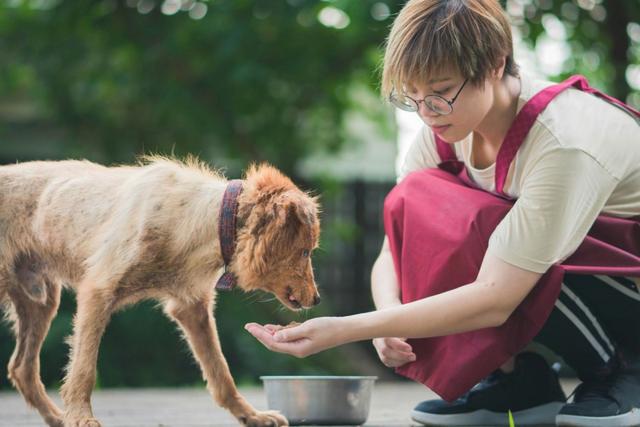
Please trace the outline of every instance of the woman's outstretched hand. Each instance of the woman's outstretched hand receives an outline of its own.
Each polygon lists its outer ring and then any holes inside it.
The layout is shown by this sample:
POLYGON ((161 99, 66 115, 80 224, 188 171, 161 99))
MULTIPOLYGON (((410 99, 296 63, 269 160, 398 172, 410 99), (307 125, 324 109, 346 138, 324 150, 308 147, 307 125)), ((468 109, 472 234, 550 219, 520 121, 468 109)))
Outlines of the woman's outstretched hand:
POLYGON ((340 318, 332 317, 318 317, 292 327, 276 325, 262 325, 255 323, 247 323, 244 328, 263 344, 267 348, 272 351, 286 353, 297 357, 302 358, 339 345, 345 343, 341 337, 339 326, 340 318))

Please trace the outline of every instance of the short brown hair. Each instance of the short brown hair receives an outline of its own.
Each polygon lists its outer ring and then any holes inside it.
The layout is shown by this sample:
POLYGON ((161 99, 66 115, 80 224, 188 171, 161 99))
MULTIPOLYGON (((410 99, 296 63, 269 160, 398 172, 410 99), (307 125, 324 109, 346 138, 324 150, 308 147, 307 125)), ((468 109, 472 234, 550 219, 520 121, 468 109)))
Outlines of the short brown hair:
POLYGON ((448 69, 459 70, 463 77, 477 85, 486 79, 491 72, 497 68, 501 57, 506 56, 505 74, 518 76, 518 68, 513 59, 513 46, 511 30, 507 16, 497 0, 409 0, 395 19, 387 41, 384 59, 381 88, 383 96, 387 96, 394 90, 402 91, 405 84, 413 82, 426 83, 433 74, 448 69))

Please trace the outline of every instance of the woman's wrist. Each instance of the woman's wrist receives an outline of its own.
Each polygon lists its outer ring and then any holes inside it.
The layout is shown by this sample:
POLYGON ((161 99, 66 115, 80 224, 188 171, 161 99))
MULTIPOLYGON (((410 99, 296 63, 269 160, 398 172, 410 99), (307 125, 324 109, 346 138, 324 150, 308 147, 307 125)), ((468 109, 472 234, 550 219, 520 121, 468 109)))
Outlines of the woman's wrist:
MULTIPOLYGON (((340 341, 346 343, 372 339, 378 336, 376 333, 378 327, 377 323, 379 320, 380 311, 372 311, 339 318, 340 322, 337 326, 336 330, 338 331, 340 341)), ((390 306, 385 308, 391 308, 390 306)))
POLYGON ((338 346, 349 343, 354 341, 352 338, 354 331, 352 330, 355 326, 351 321, 350 323, 349 318, 354 316, 347 316, 343 317, 338 316, 330 318, 332 322, 331 327, 332 335, 331 339, 333 343, 332 347, 338 346))

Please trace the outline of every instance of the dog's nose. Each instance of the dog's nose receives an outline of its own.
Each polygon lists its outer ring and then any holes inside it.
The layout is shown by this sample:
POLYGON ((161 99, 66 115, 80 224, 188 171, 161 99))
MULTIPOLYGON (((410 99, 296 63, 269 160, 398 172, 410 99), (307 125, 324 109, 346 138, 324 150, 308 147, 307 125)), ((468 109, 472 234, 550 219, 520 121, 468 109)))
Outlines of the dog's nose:
POLYGON ((316 295, 314 296, 313 305, 318 305, 320 303, 321 299, 319 295, 316 295))

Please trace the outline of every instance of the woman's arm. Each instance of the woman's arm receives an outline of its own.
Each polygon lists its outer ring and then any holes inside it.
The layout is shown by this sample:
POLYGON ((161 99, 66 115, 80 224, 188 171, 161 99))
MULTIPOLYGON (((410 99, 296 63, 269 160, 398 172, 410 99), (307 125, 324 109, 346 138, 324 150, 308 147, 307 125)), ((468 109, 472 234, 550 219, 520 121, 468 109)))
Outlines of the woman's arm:
POLYGON ((356 341, 376 336, 404 336, 408 338, 415 338, 439 336, 498 326, 504 323, 537 282, 541 274, 528 271, 509 264, 492 255, 486 254, 480 272, 475 282, 437 295, 386 310, 359 314, 343 318, 342 339, 346 342, 356 341))
POLYGON ((371 276, 371 288, 372 296, 375 306, 378 310, 395 306, 401 305, 400 290, 397 280, 391 252, 389 247, 388 238, 385 236, 380 253, 373 266, 371 276))
POLYGON ((296 327, 283 330, 274 333, 257 324, 248 324, 245 328, 271 350, 288 353, 300 357, 304 357, 332 347, 350 342, 380 337, 395 337, 422 338, 445 335, 498 326, 505 322, 513 311, 531 290, 542 274, 524 270, 509 264, 494 256, 486 254, 476 281, 470 284, 421 300, 381 310, 344 317, 329 317, 312 319, 296 327))
MULTIPOLYGON (((392 254, 390 250, 388 239, 385 234, 385 236, 380 253, 373 266, 371 276, 371 288, 373 301, 377 309, 380 310, 401 305, 401 299, 400 288, 397 279, 392 254)), ((413 352, 411 345, 406 342, 406 338, 402 337, 379 337, 372 339, 372 343, 382 363, 388 367, 398 367, 416 360, 416 356, 413 352)))

